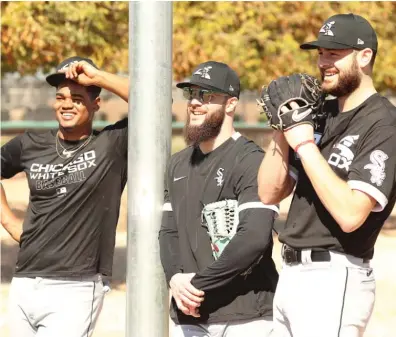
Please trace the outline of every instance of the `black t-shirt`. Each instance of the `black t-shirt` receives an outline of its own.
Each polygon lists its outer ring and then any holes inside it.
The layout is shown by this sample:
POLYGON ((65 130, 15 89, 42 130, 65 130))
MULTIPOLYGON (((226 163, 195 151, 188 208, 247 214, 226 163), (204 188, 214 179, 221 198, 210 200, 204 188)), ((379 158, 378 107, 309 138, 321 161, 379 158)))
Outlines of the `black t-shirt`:
POLYGON ((263 150, 258 146, 237 133, 211 153, 203 154, 199 148, 190 147, 172 156, 167 172, 163 221, 159 235, 161 259, 168 283, 174 274, 179 272, 188 273, 196 273, 191 282, 196 288, 205 291, 205 299, 200 308, 201 319, 196 319, 181 313, 172 300, 171 316, 174 321, 182 324, 202 322, 222 322, 231 320, 246 319, 272 315, 272 301, 278 277, 272 258, 272 226, 278 210, 278 206, 261 204, 258 196, 257 173, 264 155, 263 150), (210 238, 201 219, 203 206, 222 200, 237 200, 238 204, 239 224, 235 235, 217 260, 213 258, 210 238), (240 276, 262 256, 264 256, 248 276, 240 276))
POLYGON ((324 108, 328 115, 316 133, 315 138, 321 153, 335 173, 353 189, 362 191, 369 195, 376 200, 377 204, 362 226, 350 234, 343 232, 340 227, 321 202, 303 168, 298 156, 291 150, 289 155, 290 175, 297 180, 296 189, 290 208, 285 228, 280 234, 279 240, 295 248, 313 248, 334 250, 362 258, 373 258, 374 245, 383 224, 393 209, 396 198, 395 180, 396 170, 396 108, 385 98, 375 93, 353 110, 338 114, 338 104, 337 99, 326 101, 324 108))
MULTIPOLYGON (((56 147, 56 130, 39 133, 27 132, 16 137, 1 148, 1 177, 10 178, 22 171, 26 173, 30 191, 30 199, 23 227, 18 257, 15 270, 16 276, 53 277, 88 276, 99 272, 110 277, 112 273, 112 264, 115 242, 115 234, 119 213, 121 195, 127 181, 127 166, 128 120, 126 119, 107 127, 100 132, 94 131, 91 141, 73 154, 70 158, 64 159, 58 155, 56 147)), ((57 150, 62 156, 63 148, 74 149, 84 142, 66 142, 61 140, 57 150)))

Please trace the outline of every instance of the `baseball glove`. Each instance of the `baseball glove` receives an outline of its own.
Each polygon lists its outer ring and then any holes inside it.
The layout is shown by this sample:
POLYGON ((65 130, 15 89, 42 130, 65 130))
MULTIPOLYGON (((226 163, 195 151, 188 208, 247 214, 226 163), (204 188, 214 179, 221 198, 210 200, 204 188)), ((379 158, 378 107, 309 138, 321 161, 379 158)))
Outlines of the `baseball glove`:
POLYGON ((312 124, 315 128, 317 119, 321 109, 324 98, 319 81, 315 78, 306 74, 297 73, 289 76, 284 76, 272 81, 269 85, 262 88, 260 97, 257 101, 260 108, 261 112, 266 114, 270 126, 275 129, 285 131, 299 124, 308 123, 312 124), (296 102, 300 108, 292 109, 289 103, 293 101, 296 102), (288 108, 287 112, 282 111, 282 107, 288 108))
MULTIPOLYGON (((211 203, 204 206, 201 216, 202 225, 206 228, 211 241, 212 253, 215 260, 219 259, 225 248, 232 239, 236 233, 239 223, 238 200, 229 199, 211 203)), ((243 272, 241 274, 242 276, 246 276, 250 274, 255 266, 258 264, 263 256, 261 255, 256 261, 243 272)))

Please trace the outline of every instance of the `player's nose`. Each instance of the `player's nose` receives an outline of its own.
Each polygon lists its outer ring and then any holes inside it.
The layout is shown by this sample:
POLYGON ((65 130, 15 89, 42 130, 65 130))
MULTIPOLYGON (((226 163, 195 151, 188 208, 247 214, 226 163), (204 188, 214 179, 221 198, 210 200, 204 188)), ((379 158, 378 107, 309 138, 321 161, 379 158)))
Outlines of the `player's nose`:
POLYGON ((195 97, 193 98, 189 101, 189 105, 192 106, 201 106, 202 104, 202 102, 196 98, 195 97))
POLYGON ((73 102, 71 99, 66 99, 61 103, 63 103, 62 105, 62 109, 72 109, 74 107, 73 102))

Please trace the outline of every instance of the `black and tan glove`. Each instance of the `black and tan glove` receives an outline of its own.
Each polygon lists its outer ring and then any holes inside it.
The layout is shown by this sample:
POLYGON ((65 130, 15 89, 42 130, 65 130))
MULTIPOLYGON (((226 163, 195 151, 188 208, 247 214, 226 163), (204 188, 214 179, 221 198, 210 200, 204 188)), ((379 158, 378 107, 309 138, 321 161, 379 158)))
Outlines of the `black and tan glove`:
POLYGON ((288 76, 284 76, 270 82, 269 86, 263 86, 260 97, 257 101, 260 108, 261 112, 266 114, 268 119, 269 125, 273 128, 278 130, 285 131, 299 124, 308 123, 312 124, 315 128, 317 119, 321 112, 322 104, 324 100, 324 96, 319 82, 316 78, 306 74, 299 73, 288 76), (296 102, 299 106, 296 110, 290 106, 290 102, 296 102), (287 112, 282 111, 282 107, 288 107, 287 112))

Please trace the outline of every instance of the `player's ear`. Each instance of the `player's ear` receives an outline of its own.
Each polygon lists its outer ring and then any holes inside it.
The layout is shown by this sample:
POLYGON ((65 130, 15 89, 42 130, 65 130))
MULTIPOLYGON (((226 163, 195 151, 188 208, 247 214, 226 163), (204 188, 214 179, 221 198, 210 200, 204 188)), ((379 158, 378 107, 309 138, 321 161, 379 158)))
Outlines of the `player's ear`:
POLYGON ((95 98, 93 102, 94 111, 96 112, 97 111, 100 109, 101 102, 101 98, 99 96, 95 98))
POLYGON ((374 55, 373 56, 373 52, 370 48, 366 48, 358 52, 357 58, 360 68, 364 68, 369 65, 374 55))
POLYGON ((237 106, 239 101, 238 98, 234 97, 230 97, 232 98, 228 98, 226 108, 226 113, 230 113, 234 112, 237 106))

